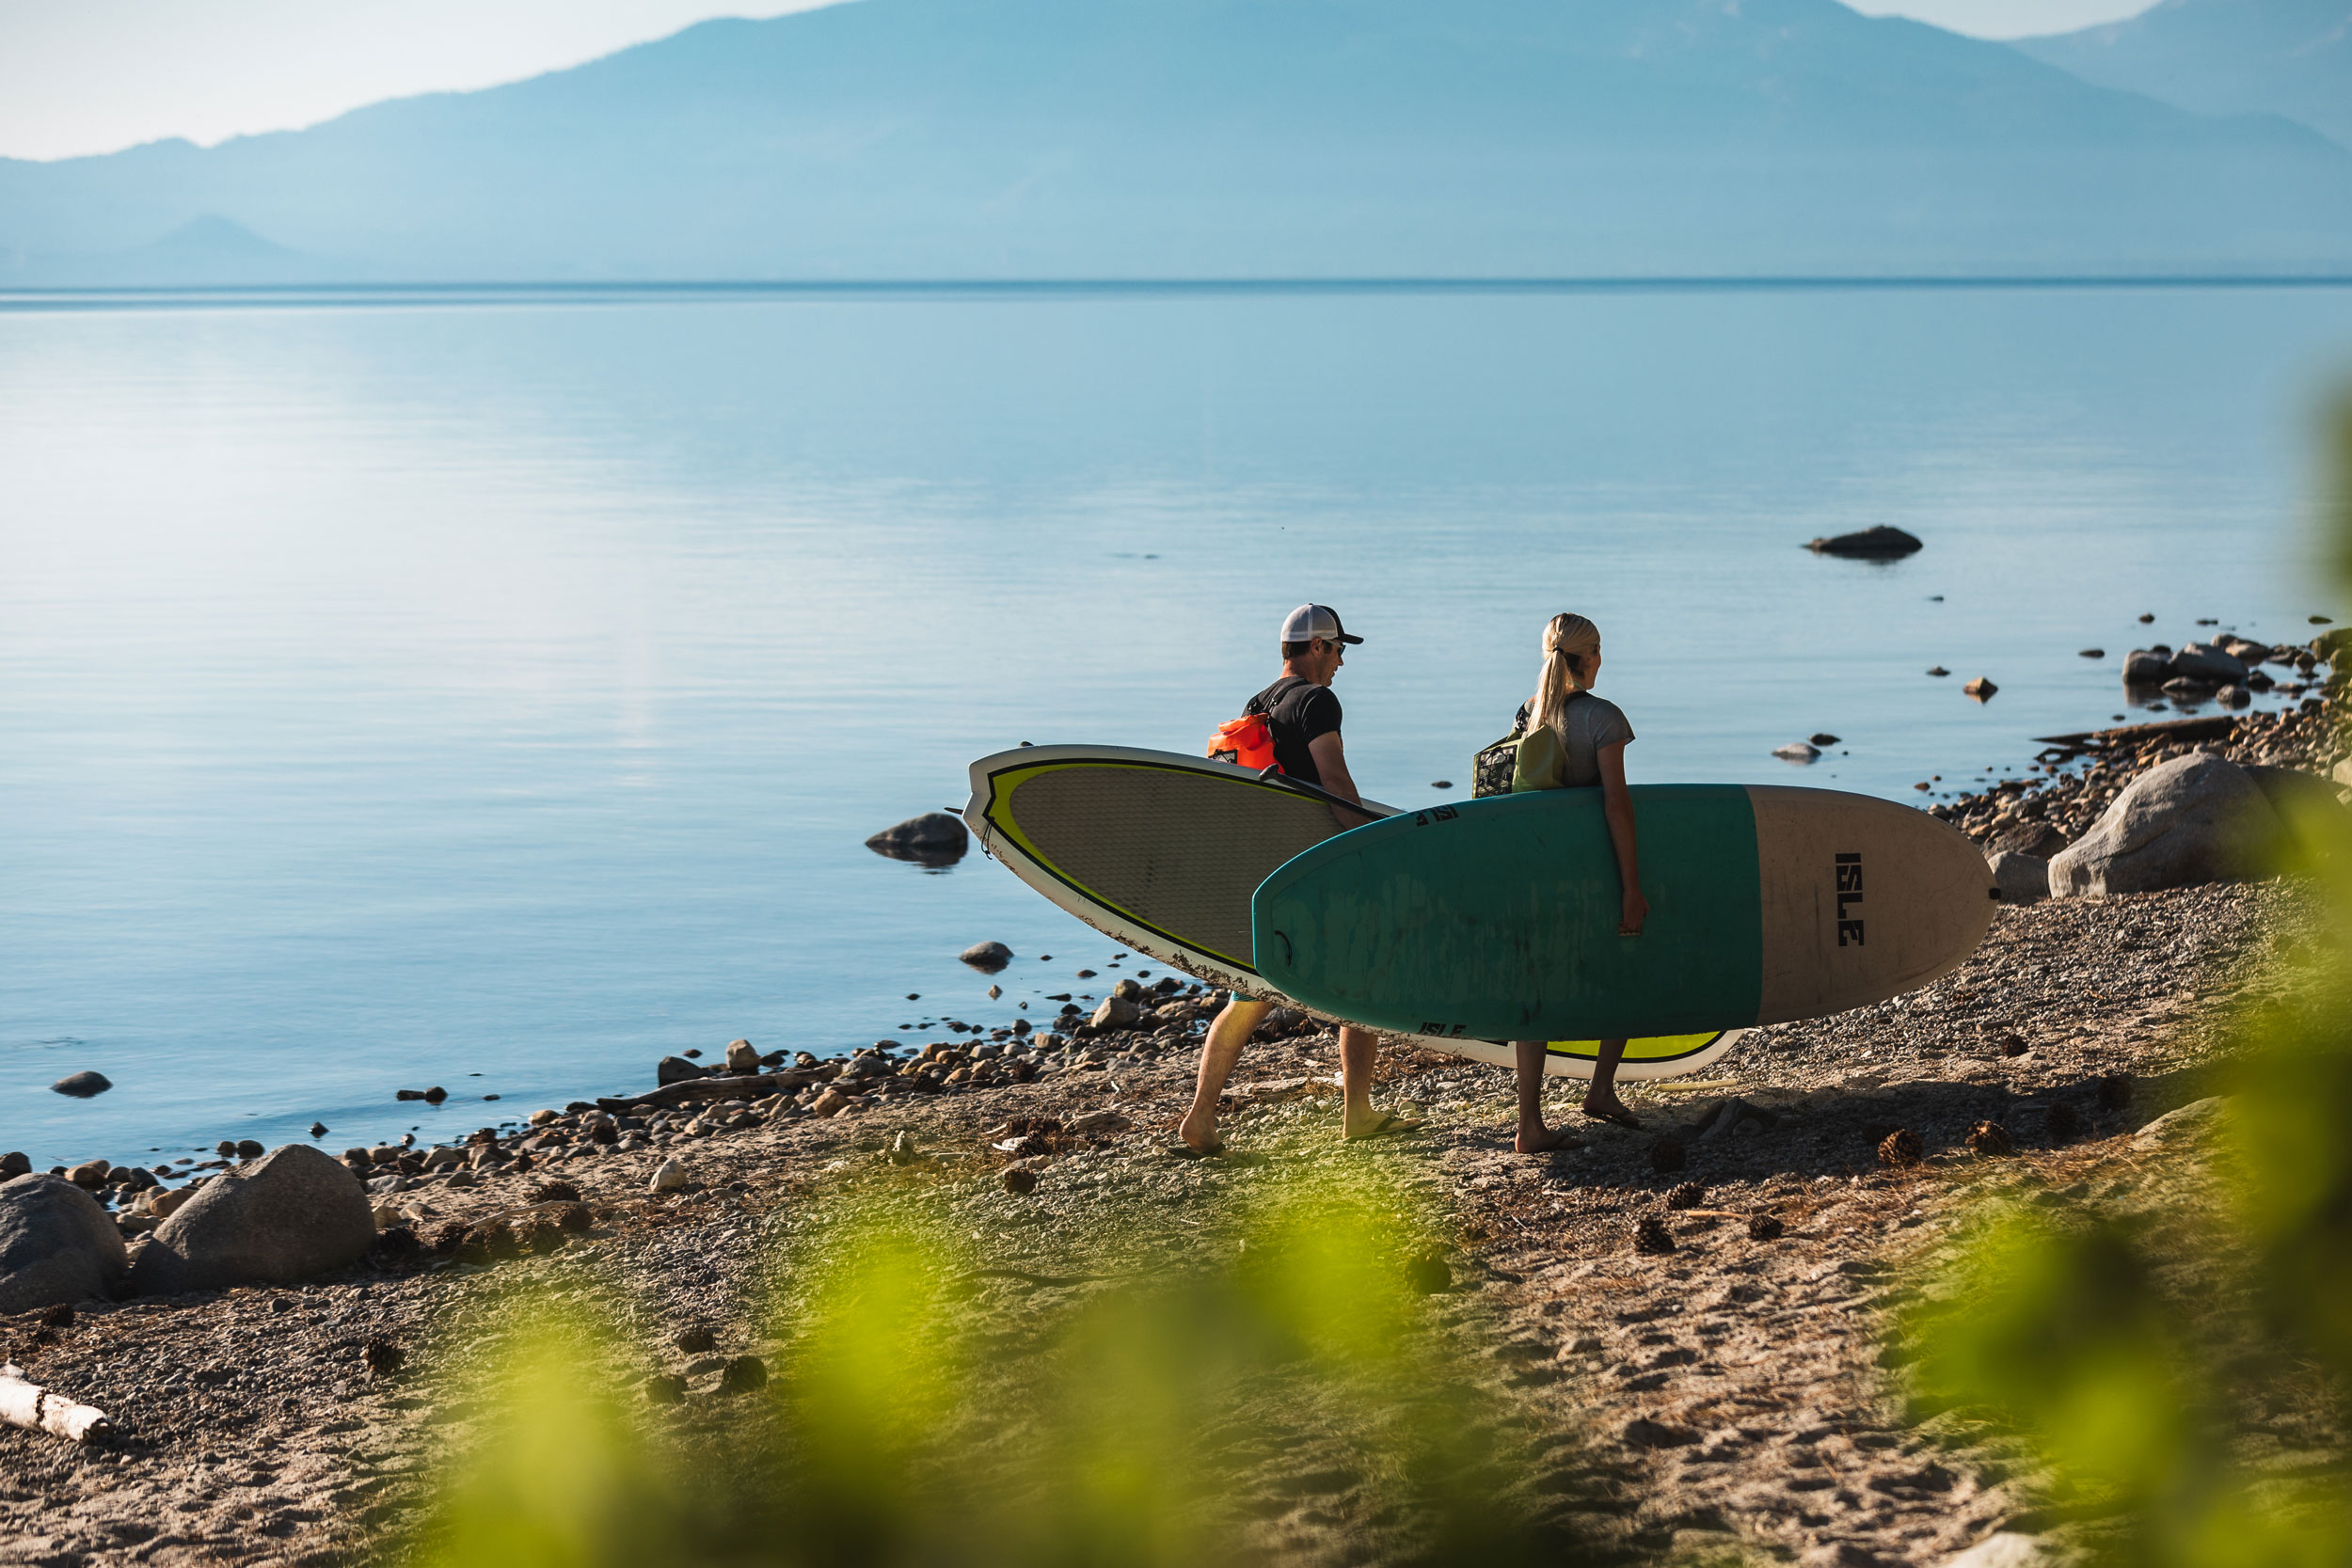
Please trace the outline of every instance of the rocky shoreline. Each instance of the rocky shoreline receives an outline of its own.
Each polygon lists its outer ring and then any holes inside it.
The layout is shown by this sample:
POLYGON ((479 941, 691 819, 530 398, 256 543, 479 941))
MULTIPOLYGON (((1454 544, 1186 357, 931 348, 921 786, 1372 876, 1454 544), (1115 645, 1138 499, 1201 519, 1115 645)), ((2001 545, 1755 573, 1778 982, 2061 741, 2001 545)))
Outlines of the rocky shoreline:
MULTIPOLYGON (((1586 1147, 1547 1157, 1511 1152, 1507 1072, 1412 1049, 1383 1052, 1375 1094, 1429 1120, 1416 1135, 1345 1146, 1336 1138, 1335 1039, 1306 1019, 1278 1014, 1231 1091, 1228 1158, 1188 1159, 1171 1142, 1212 995, 1177 979, 1120 980, 1091 1013, 1071 999, 1057 1017, 829 1062, 736 1044, 723 1070, 679 1061, 647 1094, 552 1108, 437 1148, 400 1144, 346 1152, 376 1226, 364 1259, 309 1280, 98 1299, 0 1318, 0 1361, 113 1418, 103 1444, 0 1428, 0 1562, 347 1562, 414 1518, 436 1462, 483 1431, 485 1356, 470 1326, 501 1300, 594 1301, 625 1325, 623 1379, 643 1417, 714 1465, 787 1345, 766 1308, 775 1251, 849 1201, 888 1200, 969 1233, 985 1279, 961 1308, 1017 1385, 1025 1339, 1107 1278, 1143 1267, 1181 1271, 1232 1243, 1234 1205, 1286 1176, 1387 1180, 1429 1207, 1443 1239, 1423 1327, 1430 1352, 1466 1356, 1498 1430, 1544 1434, 1522 1480, 1561 1533, 1604 1560, 1733 1559, 1939 1565, 1999 1534, 2033 1562, 2077 1528, 1983 1431, 1908 1415, 1882 1331, 1918 1266, 1983 1193, 2044 1183, 2129 1211, 2173 1202, 2197 1180, 2193 1135, 2164 1114, 2203 1098, 2220 1018, 2270 958, 2308 940, 2317 916, 2291 883, 2223 883, 2004 909, 1970 962, 1919 993, 1833 1018, 1752 1031, 1706 1082, 1629 1086, 1644 1132, 1579 1123, 1586 1147)), ((2342 759, 2331 691, 2320 707, 2068 737, 2042 770, 1937 808, 1997 855, 2074 844, 2133 779, 2195 750, 2318 775, 2342 759)), ((1241 1532, 1269 1561, 1406 1561, 1417 1543, 1363 1477, 1274 1452, 1246 1467, 1234 1502, 1241 1532)), ((115 1205, 133 1270, 191 1191, 96 1161, 69 1174, 115 1205)), ((262 1151, 227 1147, 212 1164, 217 1181, 262 1151)), ((1571 1084, 1552 1085, 1548 1115, 1575 1125, 1571 1084)), ((2320 1431, 2265 1439, 2327 1447, 2320 1431)))

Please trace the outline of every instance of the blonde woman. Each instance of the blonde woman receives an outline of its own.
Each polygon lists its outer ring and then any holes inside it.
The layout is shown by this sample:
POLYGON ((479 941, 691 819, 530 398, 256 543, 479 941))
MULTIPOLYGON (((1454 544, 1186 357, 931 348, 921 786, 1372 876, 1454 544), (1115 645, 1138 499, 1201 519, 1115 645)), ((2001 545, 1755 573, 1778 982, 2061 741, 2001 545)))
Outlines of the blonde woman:
MULTIPOLYGON (((1591 620, 1564 612, 1551 618, 1542 637, 1543 665, 1536 691, 1523 714, 1524 737, 1517 749, 1512 791, 1598 787, 1623 890, 1618 934, 1637 937, 1649 911, 1640 887, 1634 813, 1624 773, 1624 750, 1635 736, 1622 710, 1592 691, 1602 663, 1599 633, 1591 620)), ((1545 1041, 1515 1041, 1518 1103, 1517 1148, 1521 1153, 1576 1147, 1580 1140, 1544 1126, 1540 1097, 1546 1059, 1545 1041)), ((1627 1041, 1603 1039, 1581 1109, 1587 1117, 1638 1130, 1641 1125, 1617 1097, 1613 1084, 1627 1041)))

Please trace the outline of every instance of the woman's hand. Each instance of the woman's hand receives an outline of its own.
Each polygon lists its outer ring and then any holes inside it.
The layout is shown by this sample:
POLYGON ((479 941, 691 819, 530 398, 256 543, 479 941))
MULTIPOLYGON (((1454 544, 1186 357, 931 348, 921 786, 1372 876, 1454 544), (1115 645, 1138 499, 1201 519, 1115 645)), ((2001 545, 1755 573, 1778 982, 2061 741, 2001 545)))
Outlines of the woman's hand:
POLYGON ((1648 902, 1637 886, 1624 892, 1618 933, 1622 936, 1638 936, 1641 932, 1649 911, 1648 902))

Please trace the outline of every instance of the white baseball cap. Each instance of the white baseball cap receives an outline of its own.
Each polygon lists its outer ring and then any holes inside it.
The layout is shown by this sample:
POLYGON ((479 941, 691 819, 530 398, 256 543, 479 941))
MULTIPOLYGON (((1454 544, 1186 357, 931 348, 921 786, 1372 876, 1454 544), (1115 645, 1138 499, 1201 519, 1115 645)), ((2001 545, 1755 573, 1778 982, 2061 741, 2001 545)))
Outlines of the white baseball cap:
POLYGON ((1311 603, 1299 606, 1286 616, 1279 641, 1284 643, 1302 643, 1320 639, 1350 645, 1361 644, 1363 639, 1346 634, 1337 612, 1327 606, 1311 603))

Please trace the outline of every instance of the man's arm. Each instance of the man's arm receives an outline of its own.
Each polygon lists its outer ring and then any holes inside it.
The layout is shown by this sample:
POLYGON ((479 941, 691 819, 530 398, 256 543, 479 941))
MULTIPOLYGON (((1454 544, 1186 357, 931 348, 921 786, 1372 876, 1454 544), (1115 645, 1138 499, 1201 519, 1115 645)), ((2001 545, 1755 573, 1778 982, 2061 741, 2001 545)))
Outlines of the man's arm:
MULTIPOLYGON (((1360 795, 1346 766, 1341 734, 1333 731, 1315 737, 1309 742, 1309 750, 1321 777, 1321 787, 1327 792, 1351 801, 1360 801, 1360 795)), ((1334 815, 1343 828, 1352 828, 1377 819, 1370 816, 1348 813, 1334 807, 1334 815)))

